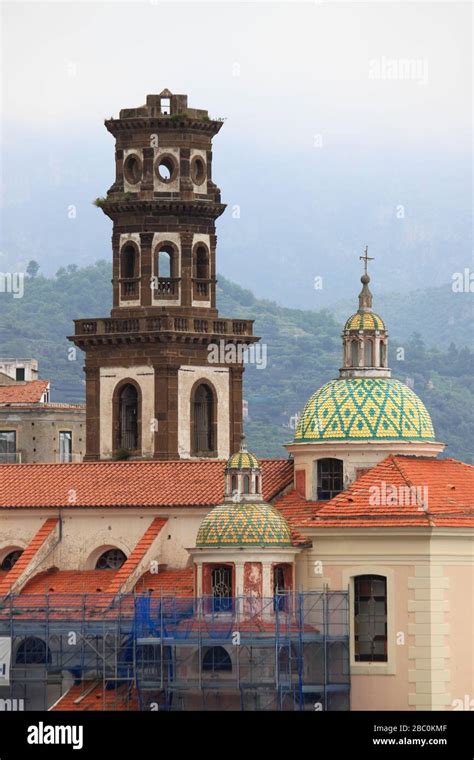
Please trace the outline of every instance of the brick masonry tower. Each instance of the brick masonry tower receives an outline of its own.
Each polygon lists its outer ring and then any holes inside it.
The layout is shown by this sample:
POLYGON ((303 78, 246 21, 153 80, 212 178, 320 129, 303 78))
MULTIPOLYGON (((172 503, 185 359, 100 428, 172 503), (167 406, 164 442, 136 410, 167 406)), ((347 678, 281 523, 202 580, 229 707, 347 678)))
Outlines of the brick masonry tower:
POLYGON ((86 461, 127 456, 138 459, 225 458, 239 448, 242 432, 242 348, 256 341, 251 320, 220 319, 216 306, 216 246, 215 221, 224 211, 219 189, 212 180, 212 138, 219 132, 223 121, 210 119, 207 111, 188 108, 186 95, 174 95, 165 89, 160 95, 149 95, 143 107, 121 110, 119 118, 107 120, 104 125, 116 140, 116 178, 106 197, 96 202, 113 222, 113 306, 110 317, 75 320, 75 335, 70 338, 85 354, 87 421, 86 461))

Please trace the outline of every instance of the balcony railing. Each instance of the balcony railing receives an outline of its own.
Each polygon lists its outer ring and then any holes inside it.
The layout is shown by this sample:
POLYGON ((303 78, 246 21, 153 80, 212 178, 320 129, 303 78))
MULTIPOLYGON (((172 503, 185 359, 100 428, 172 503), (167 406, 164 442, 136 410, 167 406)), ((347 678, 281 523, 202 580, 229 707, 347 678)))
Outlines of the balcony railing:
POLYGON ((124 319, 116 318, 100 318, 93 320, 75 320, 75 335, 87 337, 113 334, 136 333, 181 333, 185 332, 204 335, 253 337, 253 320, 212 319, 188 317, 156 316, 158 317, 144 317, 124 319))
POLYGON ((21 452, 0 452, 0 464, 21 463, 21 452))
POLYGON ((83 461, 83 455, 78 453, 69 452, 69 453, 65 452, 61 453, 57 452, 56 454, 55 461, 58 463, 78 463, 83 461))
POLYGON ((138 298, 139 286, 139 278, 121 278, 120 282, 121 286, 121 298, 125 300, 130 300, 138 298))
POLYGON ((193 300, 209 300, 209 287, 211 280, 207 279, 203 279, 193 278, 193 300))
POLYGON ((160 277, 154 282, 153 293, 155 299, 176 299, 179 295, 179 286, 180 278, 164 278, 160 277))

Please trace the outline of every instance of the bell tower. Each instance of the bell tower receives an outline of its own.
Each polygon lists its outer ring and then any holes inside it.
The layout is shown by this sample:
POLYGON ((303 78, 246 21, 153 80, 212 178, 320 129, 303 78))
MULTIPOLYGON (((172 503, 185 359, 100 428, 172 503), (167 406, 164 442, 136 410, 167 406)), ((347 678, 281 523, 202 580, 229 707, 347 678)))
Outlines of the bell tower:
POLYGON ((253 320, 220 318, 216 306, 216 219, 226 210, 212 176, 212 139, 221 129, 223 121, 210 118, 206 110, 188 108, 186 95, 176 95, 165 89, 160 95, 148 95, 144 106, 120 111, 119 118, 106 120, 105 126, 115 139, 116 178, 105 197, 95 202, 113 222, 113 306, 110 317, 75 320, 75 335, 70 338, 85 354, 87 421, 86 461, 116 457, 170 459, 185 458, 226 458, 238 447, 242 433, 242 392, 243 350, 259 338, 253 336, 253 320))

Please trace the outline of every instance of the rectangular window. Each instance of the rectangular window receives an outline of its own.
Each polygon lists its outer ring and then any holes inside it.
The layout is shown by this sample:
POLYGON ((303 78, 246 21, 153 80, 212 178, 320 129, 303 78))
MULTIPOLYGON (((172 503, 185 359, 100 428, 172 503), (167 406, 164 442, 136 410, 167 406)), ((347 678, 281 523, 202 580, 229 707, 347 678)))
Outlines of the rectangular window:
POLYGON ((0 431, 0 463, 16 463, 16 431, 0 431))
POLYGON ((25 368, 16 368, 16 381, 24 381, 25 379, 25 368))
POLYGON ((72 431, 60 431, 59 436, 59 456, 60 462, 66 463, 68 462, 72 462, 72 431))
POLYGON ((387 662, 387 594, 386 577, 374 575, 363 575, 354 578, 354 608, 355 662, 387 662))
POLYGON ((232 568, 229 566, 219 566, 212 569, 212 585, 213 607, 214 611, 227 611, 232 609, 232 568))
POLYGON ((343 490, 343 464, 342 460, 328 458, 324 458, 317 461, 317 469, 318 485, 317 496, 318 500, 327 500, 331 499, 343 490))

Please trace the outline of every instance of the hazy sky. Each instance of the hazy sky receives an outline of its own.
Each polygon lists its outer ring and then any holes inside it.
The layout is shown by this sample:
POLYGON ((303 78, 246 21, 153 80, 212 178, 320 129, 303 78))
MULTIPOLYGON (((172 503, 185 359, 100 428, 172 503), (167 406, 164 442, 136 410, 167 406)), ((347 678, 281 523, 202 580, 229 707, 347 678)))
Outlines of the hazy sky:
POLYGON ((229 117, 229 131, 238 130, 260 143, 281 144, 290 140, 313 147, 313 133, 323 133, 335 140, 354 136, 358 141, 390 139, 395 131, 406 140, 454 143, 466 136, 471 127, 471 78, 472 34, 469 2, 406 3, 265 2, 103 2, 3 3, 3 114, 8 123, 97 130, 103 117, 117 114, 120 108, 142 105, 146 93, 158 92, 164 87, 189 94, 192 106, 209 108, 212 114, 229 117), (407 58, 418 66, 421 76, 407 79, 374 78, 374 63, 407 58))
POLYGON ((123 108, 143 105, 147 94, 165 89, 189 95, 189 105, 228 119, 214 143, 213 173, 227 203, 242 205, 242 219, 236 224, 228 210, 219 223, 219 271, 254 289, 255 293, 297 303, 304 288, 308 304, 313 304, 315 274, 331 274, 331 297, 336 299, 341 282, 339 269, 350 267, 349 288, 359 267, 357 253, 367 242, 379 252, 376 273, 392 289, 447 283, 453 268, 469 264, 471 199, 472 113, 472 4, 455 2, 272 2, 111 2, 2 3, 2 22, 3 211, 9 227, 2 248, 4 261, 40 260, 43 272, 56 271, 58 256, 66 263, 85 263, 110 256, 110 224, 90 203, 95 196, 104 195, 114 178, 113 141, 102 122, 123 108), (291 293, 279 292, 288 268, 288 254, 299 279, 291 293), (252 283, 244 275, 254 265, 256 248, 266 280, 259 275, 252 283), (70 203, 77 204, 78 217, 72 224, 65 214, 70 203), (399 203, 407 205, 406 219, 400 223, 394 216, 399 203), (412 272, 421 272, 419 282, 413 281, 412 272))

